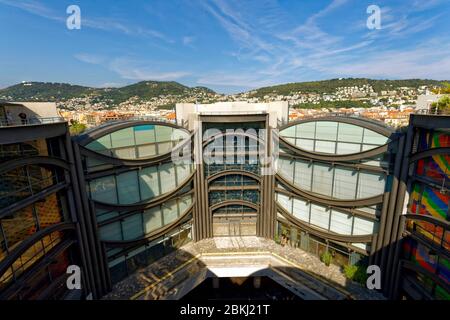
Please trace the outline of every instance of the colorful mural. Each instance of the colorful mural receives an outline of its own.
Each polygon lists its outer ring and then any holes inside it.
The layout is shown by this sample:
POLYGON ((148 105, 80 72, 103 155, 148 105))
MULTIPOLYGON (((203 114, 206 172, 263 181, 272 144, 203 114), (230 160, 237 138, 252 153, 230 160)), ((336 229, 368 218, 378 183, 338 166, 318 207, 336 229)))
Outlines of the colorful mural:
POLYGON ((448 208, 450 197, 450 195, 442 193, 440 190, 427 186, 416 183, 413 188, 412 196, 412 200, 410 210, 413 213, 417 214, 430 215, 436 218, 443 220, 450 220, 448 216, 448 208), (423 193, 421 190, 423 186, 423 193))
MULTIPOLYGON (((450 284, 450 262, 447 258, 435 256, 430 249, 418 243, 412 239, 408 239, 403 242, 404 257, 419 266, 430 272, 435 274, 447 284, 450 284)), ((448 293, 443 289, 436 285, 436 295, 439 295, 440 298, 450 299, 450 293, 448 293)))

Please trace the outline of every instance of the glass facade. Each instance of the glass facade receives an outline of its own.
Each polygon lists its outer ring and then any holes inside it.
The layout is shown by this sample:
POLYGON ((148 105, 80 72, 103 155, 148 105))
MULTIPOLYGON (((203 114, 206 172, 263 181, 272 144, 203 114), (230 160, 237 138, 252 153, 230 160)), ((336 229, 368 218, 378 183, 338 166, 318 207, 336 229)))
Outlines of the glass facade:
MULTIPOLYGON (((371 236, 379 231, 379 218, 383 204, 377 197, 382 197, 389 187, 388 183, 389 158, 383 153, 370 158, 363 158, 356 160, 340 161, 331 157, 330 160, 318 160, 299 155, 284 146, 281 140, 280 151, 280 156, 277 162, 277 173, 281 180, 276 184, 275 196, 277 205, 289 214, 300 221, 325 232, 346 236, 371 236), (304 196, 296 195, 297 190, 292 190, 287 183, 291 184, 301 192, 305 192, 304 196), (352 201, 367 201, 373 203, 365 205, 352 204, 352 201), (340 201, 345 201, 349 203, 343 206, 340 201), (327 204, 321 201, 328 200, 327 204), (330 203, 336 203, 333 207, 330 203)), ((384 145, 391 140, 387 137, 364 127, 364 122, 362 126, 335 121, 316 121, 313 120, 290 126, 280 131, 280 136, 297 148, 318 154, 337 154, 341 155, 356 154, 384 145)), ((350 243, 349 248, 360 249, 368 255, 371 249, 371 243, 350 243)), ((321 239, 315 236, 319 242, 326 243, 328 239, 321 239)), ((298 228, 300 234, 305 232, 298 228)), ((334 246, 341 245, 335 241, 334 246)))
POLYGON ((233 236, 256 235, 256 223, 259 209, 248 206, 247 202, 259 207, 261 202, 260 187, 260 153, 263 146, 258 137, 263 131, 259 131, 265 127, 264 122, 214 123, 205 122, 203 126, 204 134, 203 139, 206 143, 203 150, 204 160, 203 170, 206 179, 226 171, 233 171, 208 180, 208 206, 213 218, 213 236, 233 236), (213 141, 209 142, 212 135, 216 137, 213 141), (233 204, 226 203, 233 200, 233 204))
POLYGON ((445 130, 424 130, 415 127, 411 152, 403 153, 418 159, 412 163, 394 164, 399 147, 398 137, 369 121, 308 120, 292 126, 285 126, 280 135, 292 145, 281 142, 275 177, 262 175, 259 155, 261 143, 255 136, 269 121, 254 121, 256 115, 252 115, 251 120, 202 122, 203 133, 210 129, 224 135, 223 140, 210 141, 212 134, 203 136, 203 157, 220 161, 205 161, 200 165, 172 162, 171 153, 175 145, 191 137, 189 130, 162 123, 115 123, 89 132, 94 141, 86 138, 74 141, 81 154, 74 154, 76 170, 72 173, 72 163, 66 162, 65 136, 55 138, 0 145, 0 166, 6 161, 33 156, 58 158, 60 165, 34 162, 13 167, 10 162, 0 174, 0 264, 12 254, 18 254, 0 276, 0 296, 15 299, 63 298, 67 293, 65 287, 66 267, 72 264, 82 265, 79 257, 84 254, 90 266, 91 285, 100 298, 111 286, 195 239, 224 236, 263 236, 319 256, 329 251, 333 258, 332 263, 341 266, 385 260, 391 269, 402 266, 400 280, 414 281, 429 298, 450 299, 448 289, 450 274, 447 253, 450 248, 449 213, 449 154, 428 152, 422 158, 416 155, 422 151, 441 150, 450 146, 450 134, 445 130), (401 205, 395 202, 403 182, 409 192, 405 230, 395 219, 400 217, 401 205), (395 229, 408 237, 401 243, 390 243, 386 252, 379 248, 397 235, 395 229), (407 171, 408 181, 395 181, 394 170, 402 172, 403 168, 407 171), (79 191, 72 184, 72 179, 80 179, 79 191), (393 249, 401 252, 400 256, 389 256, 393 249), (361 153, 376 148, 368 157, 361 153), (83 251, 83 245, 90 245, 89 253, 83 251), (84 238, 97 242, 83 244, 84 238), (74 217, 85 218, 72 223, 74 217), (388 144, 387 151, 379 147, 388 144), (103 265, 94 265, 95 260, 103 265))
POLYGON ((179 143, 186 140, 190 135, 187 130, 166 125, 150 123, 130 126, 111 131, 84 146, 90 150, 112 158, 131 160, 128 165, 97 158, 91 154, 82 154, 85 175, 92 173, 96 176, 88 181, 87 188, 89 198, 92 202, 96 219, 99 240, 106 249, 106 262, 112 284, 116 283, 137 270, 163 257, 191 239, 191 226, 193 199, 192 184, 189 180, 194 170, 192 163, 172 162, 171 151, 179 143), (133 165, 132 160, 140 160, 140 166, 133 165), (157 163, 151 161, 157 156, 161 158, 157 163), (148 164, 142 162, 148 158, 148 164), (180 190, 181 185, 186 185, 180 190), (174 226, 167 230, 170 225, 174 226))
POLYGON ((89 182, 89 188, 91 199, 100 202, 112 204, 132 204, 145 201, 149 201, 153 198, 169 193, 186 181, 192 173, 193 169, 192 165, 184 164, 176 165, 172 163, 166 163, 155 166, 151 166, 118 174, 109 175, 104 177, 95 179, 89 182))
POLYGON ((105 135, 86 145, 88 149, 107 156, 123 159, 144 159, 168 153, 180 142, 188 138, 189 134, 186 130, 174 128, 169 126, 150 124, 145 124, 124 128, 105 135))
POLYGON ((311 121, 288 127, 281 132, 280 136, 284 138, 293 145, 305 150, 319 153, 338 154, 351 154, 369 150, 387 144, 389 139, 383 135, 363 127, 347 123, 328 121, 311 121))
POLYGON ((67 265, 80 263, 77 249, 73 243, 76 236, 73 230, 65 230, 57 231, 59 226, 72 220, 67 205, 69 195, 67 187, 70 182, 64 168, 43 162, 35 161, 48 157, 62 161, 66 151, 63 147, 64 135, 47 139, 42 139, 11 144, 0 144, 0 167, 8 161, 8 169, 0 172, 0 264, 10 261, 7 265, 3 265, 5 271, 0 276, 0 299, 22 300, 35 299, 62 299, 69 293, 65 284, 67 265), (29 164, 13 166, 16 159, 25 160, 37 156, 41 157, 29 164), (51 226, 55 231, 49 232, 51 226))

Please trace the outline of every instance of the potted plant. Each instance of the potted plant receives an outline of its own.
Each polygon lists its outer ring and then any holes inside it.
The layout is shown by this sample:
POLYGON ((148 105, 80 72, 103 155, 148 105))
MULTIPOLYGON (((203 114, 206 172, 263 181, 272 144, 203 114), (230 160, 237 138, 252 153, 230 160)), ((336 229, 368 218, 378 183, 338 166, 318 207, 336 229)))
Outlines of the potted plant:
POLYGON ((331 265, 332 259, 333 258, 331 254, 327 249, 320 257, 321 261, 327 266, 331 265))

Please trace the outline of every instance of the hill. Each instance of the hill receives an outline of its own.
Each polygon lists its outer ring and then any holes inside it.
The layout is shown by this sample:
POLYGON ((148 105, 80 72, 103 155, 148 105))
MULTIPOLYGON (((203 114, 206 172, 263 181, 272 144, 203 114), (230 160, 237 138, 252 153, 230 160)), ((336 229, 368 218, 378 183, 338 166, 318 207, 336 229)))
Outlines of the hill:
POLYGON ((118 88, 96 88, 60 83, 29 82, 19 84, 0 90, 0 100, 21 101, 65 101, 69 99, 89 96, 95 101, 107 101, 114 105, 127 100, 133 97, 137 97, 142 100, 149 100, 156 97, 170 95, 184 97, 202 93, 209 94, 214 94, 213 90, 203 87, 188 87, 173 81, 144 81, 118 88))
POLYGON ((375 80, 363 78, 347 78, 345 79, 335 79, 319 81, 290 83, 256 89, 252 92, 251 96, 256 97, 261 97, 265 95, 275 94, 278 95, 288 95, 299 92, 306 93, 315 93, 319 94, 328 93, 333 93, 338 87, 347 87, 367 85, 371 85, 375 92, 379 93, 382 91, 394 90, 400 87, 410 87, 417 88, 424 85, 431 86, 443 86, 443 82, 435 80, 412 79, 404 80, 375 80))

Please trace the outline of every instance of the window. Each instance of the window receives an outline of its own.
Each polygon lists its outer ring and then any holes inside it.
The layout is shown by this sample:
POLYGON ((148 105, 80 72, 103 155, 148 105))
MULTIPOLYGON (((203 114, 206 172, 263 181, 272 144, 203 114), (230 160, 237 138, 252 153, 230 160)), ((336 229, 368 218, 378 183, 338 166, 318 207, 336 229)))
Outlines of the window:
POLYGON ((166 193, 175 189, 176 188, 175 171, 172 163, 167 163, 160 166, 159 167, 160 176, 161 182, 162 194, 166 193))
POLYGON ((333 193, 333 197, 340 199, 354 199, 356 194, 356 184, 358 175, 356 171, 348 169, 341 167, 336 167, 335 170, 334 184, 333 193))
POLYGON ((157 229, 162 227, 162 213, 159 206, 152 208, 145 211, 143 216, 144 222, 144 232, 147 234, 157 229))
POLYGON ((308 223, 309 221, 310 209, 310 205, 306 202, 302 200, 296 199, 294 197, 293 202, 293 215, 298 219, 304 221, 308 223))
POLYGON ((352 233, 352 227, 353 217, 350 215, 346 213, 334 210, 331 211, 331 216, 330 231, 340 234, 347 235, 351 235, 352 233))
POLYGON ((115 177, 113 176, 108 176, 93 180, 89 183, 90 187, 91 195, 92 199, 100 202, 111 203, 117 203, 117 197, 115 177))
POLYGON ((331 196, 333 173, 332 168, 328 165, 315 163, 314 165, 313 182, 312 187, 312 191, 316 193, 328 196, 331 196))
POLYGON ((122 221, 122 228, 123 236, 124 240, 131 240, 142 237, 143 236, 142 215, 140 213, 132 215, 126 218, 122 221))
POLYGON ((310 223, 314 225, 322 228, 328 230, 329 228, 330 211, 323 207, 316 205, 312 204, 311 207, 311 212, 310 223))
POLYGON ((130 204, 135 203, 140 201, 139 190, 138 180, 137 175, 137 171, 132 171, 124 173, 117 176, 117 186, 119 199, 119 203, 124 204, 130 204))
POLYGON ((358 198, 367 198, 379 195, 384 193, 385 183, 385 178, 384 174, 368 173, 360 172, 359 176, 358 189, 358 198))
POLYGON ((158 170, 158 166, 152 166, 143 169, 139 171, 139 181, 140 185, 141 199, 146 200, 155 197, 159 196, 161 193, 159 187, 158 170))

